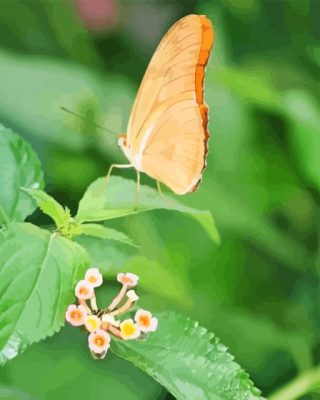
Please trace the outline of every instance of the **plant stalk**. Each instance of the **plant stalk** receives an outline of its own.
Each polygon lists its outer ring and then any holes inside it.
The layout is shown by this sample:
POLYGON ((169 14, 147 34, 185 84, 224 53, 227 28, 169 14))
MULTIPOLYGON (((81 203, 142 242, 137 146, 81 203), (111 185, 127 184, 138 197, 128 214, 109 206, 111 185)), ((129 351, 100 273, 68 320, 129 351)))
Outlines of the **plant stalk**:
POLYGON ((320 366, 309 370, 299 375, 294 379, 283 387, 278 390, 269 396, 269 400, 295 400, 308 393, 309 393, 320 385, 320 366))

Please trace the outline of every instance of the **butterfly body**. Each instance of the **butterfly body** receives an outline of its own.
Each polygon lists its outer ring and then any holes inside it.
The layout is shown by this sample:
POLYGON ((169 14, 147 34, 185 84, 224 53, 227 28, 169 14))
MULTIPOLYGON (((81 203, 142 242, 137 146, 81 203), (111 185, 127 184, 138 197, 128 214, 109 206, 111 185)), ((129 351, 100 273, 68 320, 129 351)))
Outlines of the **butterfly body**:
POLYGON ((207 143, 209 135, 207 129, 207 107, 204 102, 203 93, 204 70, 207 63, 213 43, 214 34, 211 22, 203 15, 189 15, 176 22, 164 36, 152 58, 143 79, 133 106, 128 126, 127 135, 119 135, 119 145, 131 164, 137 171, 144 172, 153 178, 165 184, 177 194, 184 194, 196 190, 202 178, 202 172, 206 165, 207 143))

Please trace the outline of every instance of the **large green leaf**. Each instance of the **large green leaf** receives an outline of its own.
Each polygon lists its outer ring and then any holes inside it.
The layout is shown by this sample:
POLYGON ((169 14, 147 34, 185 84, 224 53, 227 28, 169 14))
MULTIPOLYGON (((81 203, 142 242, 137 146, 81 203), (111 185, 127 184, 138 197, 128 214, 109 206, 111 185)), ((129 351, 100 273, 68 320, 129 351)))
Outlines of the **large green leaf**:
POLYGON ((137 208, 135 202, 136 185, 133 181, 118 177, 111 177, 108 181, 107 178, 99 178, 90 185, 80 202, 78 212, 76 218, 77 222, 92 222, 106 220, 158 209, 162 209, 178 211, 186 214, 193 218, 200 224, 201 224, 213 241, 218 242, 219 238, 212 215, 209 211, 203 211, 194 209, 186 206, 178 202, 169 195, 164 200, 157 191, 147 186, 140 185, 139 203, 137 208))
POLYGON ((10 224, 7 229, 2 231, 0 237, 0 365, 25 350, 27 346, 55 333, 63 325, 65 308, 73 298, 73 287, 88 265, 88 259, 87 254, 83 248, 77 244, 59 236, 38 228, 31 224, 10 224))
MULTIPOLYGON (((79 329, 67 325, 58 334, 32 346, 20 356, 0 368, 0 399, 3 393, 9 393, 10 388, 15 395, 16 388, 29 394, 34 399, 54 400, 64 398, 69 400, 90 399, 99 394, 103 398, 134 400, 159 400, 165 397, 166 391, 161 385, 131 363, 124 360, 109 352, 101 363, 91 358, 87 343, 87 335, 79 329), (2 381, 7 386, 1 387, 2 381)), ((20 397, 16 396, 11 400, 20 400, 20 397)))
POLYGON ((34 211, 35 207, 33 200, 25 193, 20 190, 21 187, 30 188, 38 188, 43 186, 43 176, 39 160, 30 146, 22 138, 15 134, 10 130, 0 124, 0 166, 1 170, 0 179, 0 224, 11 221, 22 221, 30 214, 34 211))
POLYGON ((223 400, 248 400, 259 399, 260 391, 255 388, 247 373, 234 361, 233 356, 228 353, 226 348, 214 335, 196 323, 180 315, 173 313, 164 313, 159 316, 159 328, 157 332, 152 334, 146 341, 112 341, 112 350, 121 357, 132 362, 152 376, 172 393, 177 399, 186 400, 200 400, 204 399, 223 400))

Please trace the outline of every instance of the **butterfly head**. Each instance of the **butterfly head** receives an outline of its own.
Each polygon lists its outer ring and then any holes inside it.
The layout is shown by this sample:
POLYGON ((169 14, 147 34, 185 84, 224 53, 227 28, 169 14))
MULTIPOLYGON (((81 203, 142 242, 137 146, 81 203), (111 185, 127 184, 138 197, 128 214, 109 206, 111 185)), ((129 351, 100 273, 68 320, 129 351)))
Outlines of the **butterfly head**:
POLYGON ((118 142, 119 146, 122 148, 126 147, 126 139, 127 135, 122 133, 121 134, 117 134, 118 142))

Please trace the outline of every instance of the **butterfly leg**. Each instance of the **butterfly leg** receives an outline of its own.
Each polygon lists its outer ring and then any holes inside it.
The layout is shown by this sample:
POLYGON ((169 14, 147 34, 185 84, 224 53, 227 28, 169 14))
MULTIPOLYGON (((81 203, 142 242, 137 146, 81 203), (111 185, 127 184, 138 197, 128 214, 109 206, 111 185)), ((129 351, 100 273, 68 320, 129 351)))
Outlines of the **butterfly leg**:
POLYGON ((159 180, 155 181, 157 182, 157 189, 159 194, 163 201, 164 199, 165 201, 165 197, 163 193, 161 188, 161 184, 159 180))
POLYGON ((157 189, 160 196, 163 201, 169 206, 173 206, 174 204, 174 202, 170 201, 172 199, 168 199, 164 194, 161 188, 161 184, 160 181, 157 180, 157 189))
POLYGON ((140 186, 140 171, 137 170, 136 173, 137 171, 137 182, 136 189, 135 206, 135 210, 137 210, 139 205, 140 186))
POLYGON ((113 169, 114 168, 131 168, 134 166, 130 164, 112 164, 109 169, 108 173, 106 177, 107 183, 109 180, 110 176, 113 169))

